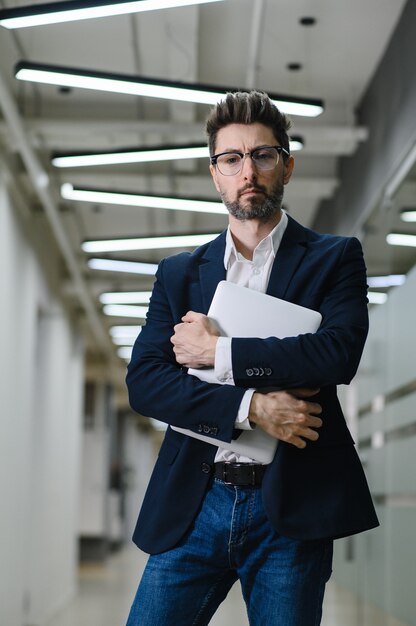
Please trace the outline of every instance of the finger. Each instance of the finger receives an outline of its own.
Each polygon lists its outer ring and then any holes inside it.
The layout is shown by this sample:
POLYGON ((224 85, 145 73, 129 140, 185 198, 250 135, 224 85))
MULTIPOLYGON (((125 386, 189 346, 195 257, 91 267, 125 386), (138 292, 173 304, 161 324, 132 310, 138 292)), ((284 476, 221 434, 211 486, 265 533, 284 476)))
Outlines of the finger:
POLYGON ((301 429, 297 435, 303 438, 305 438, 312 441, 316 441, 319 437, 319 433, 314 430, 310 428, 301 429))
POLYGON ((191 310, 192 311, 189 311, 181 318, 183 322, 190 322, 197 321, 202 315, 201 313, 197 313, 191 310))

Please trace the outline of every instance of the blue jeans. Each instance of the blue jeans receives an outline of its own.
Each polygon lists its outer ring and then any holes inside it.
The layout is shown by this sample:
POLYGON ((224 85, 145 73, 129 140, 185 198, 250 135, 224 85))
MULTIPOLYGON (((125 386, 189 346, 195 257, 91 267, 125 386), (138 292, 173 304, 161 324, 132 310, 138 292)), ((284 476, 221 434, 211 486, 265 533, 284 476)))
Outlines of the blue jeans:
POLYGON ((150 556, 129 615, 127 626, 206 626, 235 581, 239 578, 251 626, 318 626, 321 621, 325 584, 331 576, 332 554, 332 541, 299 541, 280 536, 272 527, 265 514, 261 499, 261 489, 229 486, 215 479, 190 532, 182 543, 167 552, 150 556))

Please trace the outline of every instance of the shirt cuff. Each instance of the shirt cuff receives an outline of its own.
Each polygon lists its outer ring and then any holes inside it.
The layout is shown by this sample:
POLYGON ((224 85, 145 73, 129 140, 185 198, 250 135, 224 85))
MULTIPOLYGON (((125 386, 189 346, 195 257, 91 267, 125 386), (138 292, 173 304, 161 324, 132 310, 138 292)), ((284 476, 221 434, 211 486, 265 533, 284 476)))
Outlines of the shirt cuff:
POLYGON ((231 337, 219 337, 216 345, 215 358, 215 377, 220 382, 226 384, 234 385, 234 381, 232 369, 231 341, 231 337))
POLYGON ((251 400, 253 395, 256 390, 254 389, 248 389, 245 393, 240 404, 239 410, 237 416, 235 423, 235 428, 243 430, 252 430, 253 428, 250 423, 248 417, 251 400))

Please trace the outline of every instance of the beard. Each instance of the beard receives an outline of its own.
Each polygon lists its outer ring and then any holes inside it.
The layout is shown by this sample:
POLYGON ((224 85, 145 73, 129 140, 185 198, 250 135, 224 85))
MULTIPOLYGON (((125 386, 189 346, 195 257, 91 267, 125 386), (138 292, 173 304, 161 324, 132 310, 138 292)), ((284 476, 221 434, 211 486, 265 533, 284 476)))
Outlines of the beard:
POLYGON ((267 222, 280 212, 284 193, 284 186, 282 180, 277 180, 271 190, 267 192, 266 188, 261 185, 255 184, 248 185, 238 192, 236 201, 231 201, 224 192, 221 192, 221 198, 229 213, 237 219, 241 221, 257 219, 262 222, 267 222), (261 191, 262 195, 250 197, 245 199, 245 205, 241 202, 241 197, 247 189, 253 189, 261 191))

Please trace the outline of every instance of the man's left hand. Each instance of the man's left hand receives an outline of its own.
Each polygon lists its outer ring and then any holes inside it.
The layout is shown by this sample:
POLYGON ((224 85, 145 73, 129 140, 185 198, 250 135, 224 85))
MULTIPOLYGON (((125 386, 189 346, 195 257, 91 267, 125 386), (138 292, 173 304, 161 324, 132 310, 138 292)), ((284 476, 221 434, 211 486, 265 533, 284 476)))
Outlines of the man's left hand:
POLYGON ((214 323, 204 314, 189 311, 182 319, 182 323, 175 325, 174 330, 174 334, 171 338, 176 359, 179 364, 189 368, 214 367, 216 343, 220 334, 214 323))

